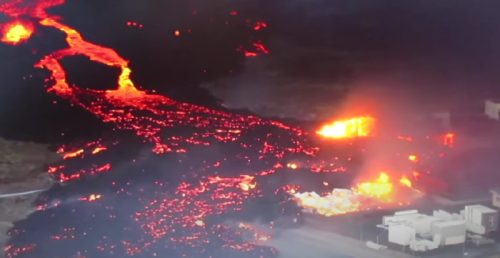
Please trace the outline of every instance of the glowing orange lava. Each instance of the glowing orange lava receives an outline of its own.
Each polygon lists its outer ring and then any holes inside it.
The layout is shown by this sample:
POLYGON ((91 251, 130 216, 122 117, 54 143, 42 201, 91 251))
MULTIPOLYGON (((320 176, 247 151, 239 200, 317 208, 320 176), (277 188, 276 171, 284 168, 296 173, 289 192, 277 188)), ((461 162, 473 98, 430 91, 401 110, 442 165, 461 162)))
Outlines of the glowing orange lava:
POLYGON ((31 36, 33 33, 33 29, 34 31, 33 25, 30 23, 18 21, 15 21, 4 25, 1 41, 8 44, 16 45, 28 40, 31 36))
POLYGON ((372 135, 374 130, 375 123, 375 119, 369 116, 364 116, 360 117, 356 117, 344 120, 339 120, 325 125, 315 133, 326 138, 338 139, 353 138, 364 137, 368 137, 372 135))

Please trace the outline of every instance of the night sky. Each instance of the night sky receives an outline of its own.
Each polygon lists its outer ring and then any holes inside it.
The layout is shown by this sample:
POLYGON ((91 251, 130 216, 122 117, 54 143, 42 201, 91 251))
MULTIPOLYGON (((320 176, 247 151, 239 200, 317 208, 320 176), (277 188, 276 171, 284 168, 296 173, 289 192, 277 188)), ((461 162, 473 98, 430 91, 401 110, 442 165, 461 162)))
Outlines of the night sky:
MULTIPOLYGON (((327 119, 339 114, 361 100, 383 108, 381 103, 396 103, 412 110, 436 111, 463 108, 479 108, 484 97, 500 97, 500 76, 497 70, 500 64, 500 19, 497 12, 500 2, 492 0, 465 1, 459 0, 425 1, 371 0, 315 0, 301 1, 279 0, 217 1, 196 0, 168 1, 145 0, 101 1, 68 0, 65 5, 54 8, 52 12, 62 16, 65 22, 78 29, 88 40, 111 47, 129 60, 134 71, 133 78, 144 89, 155 90, 177 99, 210 106, 222 105, 231 108, 247 109, 260 115, 289 117, 308 120, 327 119), (270 49, 270 54, 246 59, 238 49, 260 40, 270 49), (256 21, 265 21, 269 26, 261 31, 253 31, 252 24, 256 21), (128 20, 142 24, 143 28, 127 26, 128 20), (174 35, 175 29, 181 31, 179 38, 174 35), (239 15, 229 15, 233 11, 239 15)), ((63 140, 100 131, 102 126, 90 115, 46 93, 43 87, 46 72, 31 67, 40 57, 64 44, 61 33, 41 28, 30 41, 17 47, 0 44, 0 76, 2 83, 0 90, 0 134, 7 137, 48 141, 63 140)), ((77 57, 65 59, 70 82, 89 88, 112 88, 118 71, 77 57)))

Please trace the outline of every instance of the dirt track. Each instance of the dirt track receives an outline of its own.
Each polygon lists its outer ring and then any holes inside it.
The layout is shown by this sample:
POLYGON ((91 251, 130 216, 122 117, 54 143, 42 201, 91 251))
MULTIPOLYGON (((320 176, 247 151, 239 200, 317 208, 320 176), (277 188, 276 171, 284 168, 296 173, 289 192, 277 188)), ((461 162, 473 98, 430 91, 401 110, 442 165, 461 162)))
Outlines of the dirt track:
MULTIPOLYGON (((47 146, 39 144, 5 140, 0 138, 0 245, 3 251, 3 246, 8 239, 7 232, 12 226, 14 222, 22 219, 29 215, 34 209, 32 202, 36 199, 37 193, 25 193, 19 196, 10 196, 5 194, 15 193, 19 193, 28 191, 49 188, 52 183, 46 172, 46 165, 51 162, 57 160, 57 155, 53 152, 49 150, 47 146)), ((3 257, 3 252, 0 253, 0 258, 3 257)))

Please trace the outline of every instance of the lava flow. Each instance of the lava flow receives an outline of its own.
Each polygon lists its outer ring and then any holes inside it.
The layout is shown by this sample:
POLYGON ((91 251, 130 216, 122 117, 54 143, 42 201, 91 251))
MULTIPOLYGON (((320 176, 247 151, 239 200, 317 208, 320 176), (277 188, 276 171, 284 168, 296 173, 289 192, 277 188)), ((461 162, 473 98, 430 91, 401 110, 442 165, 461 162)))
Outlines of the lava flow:
MULTIPOLYGON (((64 4, 64 0, 11 0, 0 5, 0 11, 15 22, 20 17, 29 17, 36 25, 24 27, 31 33, 23 34, 20 28, 4 31, 2 37, 20 41, 27 39, 37 27, 56 30, 65 35, 66 47, 45 55, 35 66, 49 71, 51 76, 47 81, 47 91, 93 114, 104 123, 110 124, 114 132, 132 132, 133 136, 118 134, 76 145, 65 145, 57 151, 63 161, 49 167, 48 172, 61 182, 39 198, 37 212, 26 220, 17 223, 6 251, 8 258, 30 257, 45 258, 70 257, 275 257, 277 250, 255 244, 270 237, 258 236, 259 241, 249 241, 242 236, 241 230, 252 231, 251 227, 231 227, 227 221, 253 218, 267 212, 272 213, 279 204, 289 202, 291 193, 300 206, 313 209, 326 216, 363 210, 367 199, 383 202, 393 200, 395 184, 385 173, 375 180, 361 183, 349 190, 335 190, 325 197, 312 193, 299 194, 286 184, 287 176, 305 172, 309 177, 319 177, 325 174, 346 172, 352 155, 334 154, 319 158, 320 148, 313 145, 310 133, 274 120, 267 120, 251 115, 241 115, 174 100, 166 96, 149 93, 137 87, 131 79, 132 71, 127 60, 112 49, 86 41, 79 31, 63 23, 60 17, 47 13, 48 8, 64 4), (74 56, 83 56, 95 62, 119 69, 120 73, 116 83, 107 90, 91 90, 68 84, 66 71, 60 60, 74 56), (32 235, 29 231, 34 223, 41 227, 40 232, 32 235)), ((328 138, 348 138, 373 136, 374 118, 366 116, 328 124, 316 133, 328 138)), ((253 43, 254 52, 245 52, 248 57, 270 52, 261 42, 253 43)), ((267 27, 265 22, 256 23, 254 30, 259 31, 267 27)), ((402 178, 399 185, 411 186, 411 180, 402 178)))

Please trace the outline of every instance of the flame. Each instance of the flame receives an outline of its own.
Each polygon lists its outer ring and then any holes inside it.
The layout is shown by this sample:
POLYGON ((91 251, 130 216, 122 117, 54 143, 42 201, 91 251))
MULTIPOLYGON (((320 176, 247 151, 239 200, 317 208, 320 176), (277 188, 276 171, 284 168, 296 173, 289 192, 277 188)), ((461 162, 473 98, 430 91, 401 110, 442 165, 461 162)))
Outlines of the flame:
MULTIPOLYGON (((332 216, 365 210, 373 207, 374 201, 377 205, 382 204, 395 203, 394 193, 395 187, 389 175, 382 171, 375 180, 362 182, 351 189, 335 189, 331 192, 323 196, 315 192, 305 192, 301 193, 294 190, 289 190, 288 193, 293 196, 297 204, 306 211, 329 217, 332 216)), ((412 182, 406 176, 402 176, 399 183, 409 188, 412 188, 412 182)), ((325 186, 330 185, 326 182, 323 182, 325 186)))
POLYGON ((4 25, 3 34, 1 40, 3 42, 9 44, 16 45, 21 43, 29 39, 33 33, 33 25, 30 23, 18 21, 15 21, 4 25))
POLYGON ((325 125, 319 130, 316 133, 326 138, 340 139, 349 138, 367 137, 372 135, 374 129, 375 119, 369 116, 363 116, 361 117, 356 117, 344 120, 339 120, 325 125))
POLYGON ((358 184, 354 191, 360 195, 365 197, 372 198, 384 201, 389 201, 392 199, 392 195, 394 187, 388 174, 382 171, 379 176, 374 181, 370 181, 364 182, 358 184))
POLYGON ((361 203, 357 195, 353 191, 346 189, 334 189, 333 191, 324 196, 322 196, 314 192, 295 193, 291 195, 293 195, 298 205, 313 212, 327 217, 337 215, 355 212, 360 210, 361 207, 361 203))

